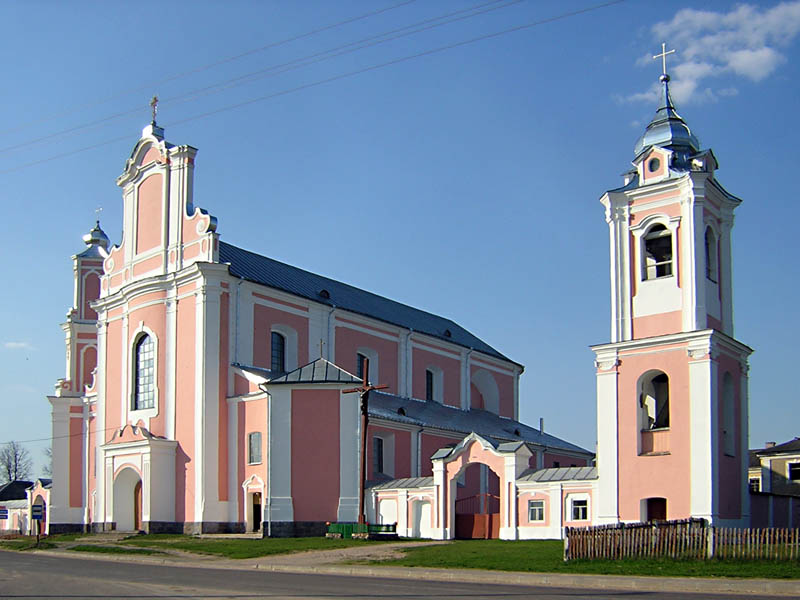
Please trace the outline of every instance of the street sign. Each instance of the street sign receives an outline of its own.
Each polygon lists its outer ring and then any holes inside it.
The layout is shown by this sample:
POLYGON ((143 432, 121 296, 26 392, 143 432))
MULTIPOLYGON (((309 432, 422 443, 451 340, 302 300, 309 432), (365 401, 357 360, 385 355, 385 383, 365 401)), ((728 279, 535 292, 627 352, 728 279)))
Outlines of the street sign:
POLYGON ((43 520, 43 505, 39 504, 34 504, 31 508, 31 514, 33 520, 43 520))
POLYGON ((5 507, 0 507, 0 520, 7 520, 8 518, 8 511, 5 507))

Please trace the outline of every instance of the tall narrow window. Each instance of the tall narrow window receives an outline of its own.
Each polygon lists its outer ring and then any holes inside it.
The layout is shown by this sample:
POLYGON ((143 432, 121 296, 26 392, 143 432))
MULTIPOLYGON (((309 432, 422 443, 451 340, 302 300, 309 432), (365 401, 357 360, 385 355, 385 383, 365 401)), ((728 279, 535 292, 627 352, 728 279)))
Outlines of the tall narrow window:
POLYGON ((672 261, 673 257, 672 242, 672 233, 663 225, 656 223, 647 233, 644 237, 644 279, 649 280, 673 275, 672 261))
POLYGON ((150 409, 155 407, 155 375, 154 362, 155 354, 153 342, 149 335, 143 335, 136 343, 134 355, 135 355, 135 379, 134 410, 150 409))
POLYGON ((429 368, 426 372, 426 400, 430 401, 434 400, 435 387, 434 382, 434 374, 429 368))
MULTIPOLYGON (((364 376, 364 361, 367 357, 361 353, 357 353, 356 362, 357 360, 356 369, 356 374, 358 378, 363 380, 364 376)), ((369 382, 364 382, 367 383, 369 382)))
POLYGON ((379 437, 373 437, 373 472, 376 474, 384 474, 384 440, 379 437))
POLYGON ((248 464, 258 464, 262 462, 262 437, 261 432, 252 432, 248 434, 248 464))
POLYGON ((272 332, 271 337, 271 370, 275 372, 284 372, 286 363, 285 358, 285 340, 284 336, 276 332, 272 332))
POLYGON ((711 228, 707 226, 705 234, 705 246, 706 268, 706 277, 713 282, 718 282, 718 257, 716 236, 711 228))

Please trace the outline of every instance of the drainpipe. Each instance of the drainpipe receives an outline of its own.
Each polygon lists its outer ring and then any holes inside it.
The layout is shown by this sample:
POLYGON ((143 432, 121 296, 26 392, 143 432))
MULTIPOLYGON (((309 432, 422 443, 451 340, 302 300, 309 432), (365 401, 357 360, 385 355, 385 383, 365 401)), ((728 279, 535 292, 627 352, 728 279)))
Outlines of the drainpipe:
MULTIPOLYGON (((327 353, 328 357, 327 360, 331 361, 331 350, 330 345, 333 338, 331 327, 331 317, 337 306, 333 303, 327 315, 327 320, 326 333, 327 337, 328 349, 327 353)), ((321 354, 320 358, 324 358, 321 350, 321 354)))
POLYGON ((470 360, 471 355, 474 351, 474 348, 470 347, 466 355, 465 360, 465 368, 466 380, 464 383, 465 387, 465 391, 466 407, 462 407, 463 410, 471 410, 471 383, 470 360))

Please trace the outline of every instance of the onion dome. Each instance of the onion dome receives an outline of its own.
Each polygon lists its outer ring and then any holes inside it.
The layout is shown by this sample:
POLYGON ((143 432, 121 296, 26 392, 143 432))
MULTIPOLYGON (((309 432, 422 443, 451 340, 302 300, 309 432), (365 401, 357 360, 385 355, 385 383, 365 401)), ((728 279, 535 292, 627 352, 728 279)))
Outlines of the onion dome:
POLYGON ((87 248, 80 256, 96 255, 97 256, 106 256, 110 242, 109 238, 101 228, 98 219, 95 226, 91 229, 89 233, 85 234, 82 238, 87 247, 87 248))
POLYGON ((659 79, 663 86, 663 94, 660 106, 643 134, 636 143, 634 150, 635 155, 639 156, 642 152, 652 146, 656 146, 668 148, 678 151, 679 155, 685 156, 696 153, 700 148, 699 140, 691 131, 689 127, 676 111, 669 92, 669 85, 670 78, 668 74, 662 74, 659 79))

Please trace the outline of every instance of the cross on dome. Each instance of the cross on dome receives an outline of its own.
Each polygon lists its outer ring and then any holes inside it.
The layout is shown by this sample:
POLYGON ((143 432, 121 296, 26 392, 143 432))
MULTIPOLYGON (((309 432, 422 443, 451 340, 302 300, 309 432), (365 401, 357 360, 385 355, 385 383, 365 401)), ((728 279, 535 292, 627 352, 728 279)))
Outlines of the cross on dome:
POLYGON ((662 77, 668 77, 666 66, 666 59, 667 55, 675 53, 675 49, 667 51, 666 48, 666 43, 662 41, 662 52, 653 56, 653 60, 654 59, 662 58, 662 77))

